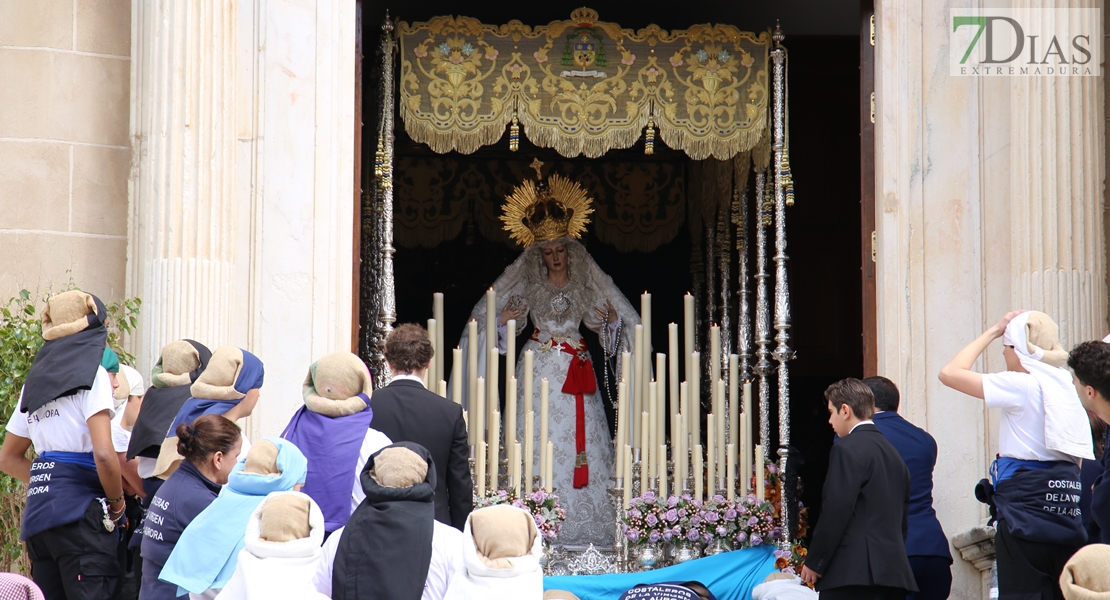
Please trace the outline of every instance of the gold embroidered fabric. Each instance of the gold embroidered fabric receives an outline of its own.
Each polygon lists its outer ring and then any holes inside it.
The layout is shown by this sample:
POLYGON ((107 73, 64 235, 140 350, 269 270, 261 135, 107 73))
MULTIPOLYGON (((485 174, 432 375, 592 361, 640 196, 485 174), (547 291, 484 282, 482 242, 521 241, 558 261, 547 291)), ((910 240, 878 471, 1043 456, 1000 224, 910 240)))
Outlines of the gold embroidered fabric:
MULTIPOLYGON (((535 176, 525 160, 482 159, 477 156, 398 156, 395 181, 395 241, 399 246, 431 248, 460 236, 467 227, 486 238, 516 247, 500 221, 503 200, 521 181, 535 176)), ((627 162, 606 159, 601 161, 555 161, 550 170, 580 184, 594 201, 591 228, 600 240, 622 252, 650 252, 674 239, 686 219, 685 178, 682 164, 658 161, 627 162)))
POLYGON ((532 28, 515 20, 500 26, 488 25, 467 17, 438 17, 426 22, 397 24, 400 44, 400 111, 409 135, 441 154, 454 150, 466 154, 500 139, 511 124, 519 124, 522 134, 539 146, 553 148, 564 156, 598 157, 610 149, 631 147, 652 123, 667 146, 685 151, 692 159, 728 158, 753 148, 765 134, 768 93, 768 57, 772 42, 769 32, 754 34, 726 25, 701 25, 669 32, 653 25, 635 32, 601 20, 593 9, 578 9, 566 20, 532 28))

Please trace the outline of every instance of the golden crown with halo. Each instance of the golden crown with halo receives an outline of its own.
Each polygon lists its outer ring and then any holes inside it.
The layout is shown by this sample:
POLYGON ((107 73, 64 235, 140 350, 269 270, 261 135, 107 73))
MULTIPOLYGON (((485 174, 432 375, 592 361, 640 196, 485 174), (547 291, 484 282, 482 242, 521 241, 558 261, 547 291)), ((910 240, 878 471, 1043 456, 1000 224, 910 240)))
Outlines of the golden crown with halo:
POLYGON ((535 243, 549 241, 569 236, 579 239, 586 230, 590 215, 593 211, 592 200, 580 184, 557 174, 550 175, 546 183, 542 180, 541 169, 543 163, 536 159, 530 166, 537 171, 536 181, 526 180, 507 196, 501 220, 505 223, 504 229, 509 232, 512 239, 526 248, 535 243))

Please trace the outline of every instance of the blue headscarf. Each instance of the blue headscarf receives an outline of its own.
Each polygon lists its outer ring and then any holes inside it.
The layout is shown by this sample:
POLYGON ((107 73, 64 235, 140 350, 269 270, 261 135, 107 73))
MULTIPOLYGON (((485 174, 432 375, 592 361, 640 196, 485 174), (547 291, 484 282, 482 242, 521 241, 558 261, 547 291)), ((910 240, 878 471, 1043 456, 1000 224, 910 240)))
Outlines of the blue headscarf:
POLYGON ((175 584, 191 593, 200 594, 210 589, 223 589, 234 573, 239 552, 244 548, 246 528, 252 513, 271 492, 292 490, 294 486, 305 482, 307 474, 307 459, 294 443, 276 437, 264 438, 278 448, 277 467, 282 472, 278 475, 267 475, 244 473, 247 456, 240 458, 229 477, 228 483, 217 498, 185 528, 159 576, 161 580, 175 584))
POLYGON ((230 346, 222 346, 213 353, 208 366, 191 388, 192 396, 181 408, 167 433, 167 437, 175 437, 178 424, 191 423, 204 414, 224 414, 240 401, 250 390, 261 388, 264 378, 264 367, 262 361, 256 356, 248 351, 230 346))

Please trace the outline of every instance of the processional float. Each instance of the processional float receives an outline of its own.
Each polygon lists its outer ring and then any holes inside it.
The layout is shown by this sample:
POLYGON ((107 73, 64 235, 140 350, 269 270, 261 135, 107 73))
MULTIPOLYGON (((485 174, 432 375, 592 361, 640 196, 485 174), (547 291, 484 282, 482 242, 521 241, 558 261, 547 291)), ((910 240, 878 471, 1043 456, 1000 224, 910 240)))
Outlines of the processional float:
MULTIPOLYGON (((662 473, 677 473, 684 492, 702 484, 693 474, 701 456, 701 409, 720 410, 715 403, 727 385, 731 404, 704 437, 736 442, 739 427, 736 387, 755 385, 759 432, 757 452, 786 474, 790 439, 789 360, 790 303, 786 263, 786 208, 794 203, 789 159, 787 100, 787 57, 781 29, 754 34, 726 25, 698 25, 686 30, 665 31, 654 25, 637 31, 599 20, 595 10, 577 9, 570 19, 532 28, 517 21, 495 27, 467 17, 440 17, 412 24, 386 19, 382 26, 380 107, 373 181, 364 194, 362 210, 362 322, 368 326, 360 351, 381 386, 390 381, 389 369, 383 355, 384 341, 396 320, 394 256, 394 115, 399 112, 409 136, 440 154, 455 151, 468 155, 509 135, 509 150, 517 152, 521 135, 564 156, 598 157, 612 149, 630 147, 643 138, 645 154, 653 154, 656 138, 690 156, 687 218, 692 232, 694 289, 687 305, 706 307, 687 317, 684 352, 692 415, 681 460, 664 461, 662 473), (777 405, 777 447, 772 450, 772 404, 777 405)), ((567 557, 568 573, 595 573, 633 569, 618 522, 615 546, 571 556, 565 549, 553 548, 553 555, 567 557)), ((629 468, 617 470, 611 491, 620 517, 627 508, 628 497, 666 483, 647 480, 645 456, 634 455, 629 468)), ((451 398, 444 382, 442 295, 436 295, 433 339, 438 351, 429 388, 451 398)), ((502 459, 494 437, 488 457, 473 453, 484 481, 487 461, 494 472, 508 477, 507 459, 515 456, 510 442, 502 459)), ((785 475, 778 477, 782 532, 789 532, 796 512, 785 475)), ((677 342, 672 340, 669 390, 677 390, 677 342)), ((724 481, 710 463, 706 481, 714 490, 727 487, 724 481)), ((629 381, 629 394, 645 399, 646 387, 629 381)), ((789 550, 790 534, 783 533, 778 544, 789 550)), ((526 488, 544 479, 540 476, 523 480, 526 488)), ((640 355, 638 364, 652 366, 649 358, 640 355)), ((755 467, 758 488, 764 469, 755 467)), ((618 420, 638 428, 635 418, 618 420)))

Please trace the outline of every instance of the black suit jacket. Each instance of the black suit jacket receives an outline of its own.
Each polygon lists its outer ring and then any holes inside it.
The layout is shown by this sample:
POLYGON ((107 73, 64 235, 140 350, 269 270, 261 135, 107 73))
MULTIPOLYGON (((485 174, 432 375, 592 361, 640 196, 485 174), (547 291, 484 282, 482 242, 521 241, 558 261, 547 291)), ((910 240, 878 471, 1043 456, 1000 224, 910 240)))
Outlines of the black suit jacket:
POLYGON ((437 476, 434 500, 436 520, 462 530, 472 507, 472 482, 470 476, 468 434, 460 406, 428 390, 419 382, 408 380, 396 380, 385 387, 374 391, 371 402, 373 413, 371 427, 388 436, 392 442, 411 441, 424 446, 431 454, 437 476))
POLYGON ((815 585, 818 591, 851 585, 872 586, 879 585, 917 591, 915 579, 907 557, 904 540, 907 533, 910 477, 908 469, 897 451, 873 424, 862 424, 832 447, 826 481, 824 485, 822 509, 805 565, 822 576, 815 585))

